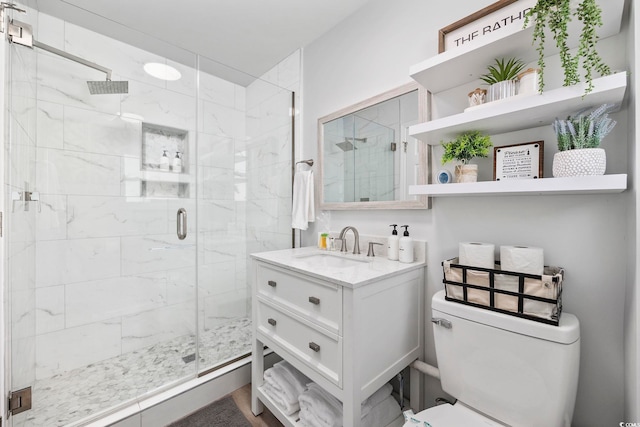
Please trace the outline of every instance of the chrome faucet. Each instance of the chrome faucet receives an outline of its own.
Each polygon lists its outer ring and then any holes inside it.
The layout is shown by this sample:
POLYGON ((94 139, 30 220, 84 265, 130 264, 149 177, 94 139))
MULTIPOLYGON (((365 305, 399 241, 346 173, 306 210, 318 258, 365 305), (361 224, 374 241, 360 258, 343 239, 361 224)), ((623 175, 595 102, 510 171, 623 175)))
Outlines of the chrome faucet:
POLYGON ((348 252, 345 235, 347 231, 352 230, 354 235, 354 240, 355 238, 354 245, 353 254, 360 254, 359 241, 359 234, 356 228, 352 226, 348 226, 343 228, 339 235, 339 239, 341 239, 342 243, 340 252, 348 252))

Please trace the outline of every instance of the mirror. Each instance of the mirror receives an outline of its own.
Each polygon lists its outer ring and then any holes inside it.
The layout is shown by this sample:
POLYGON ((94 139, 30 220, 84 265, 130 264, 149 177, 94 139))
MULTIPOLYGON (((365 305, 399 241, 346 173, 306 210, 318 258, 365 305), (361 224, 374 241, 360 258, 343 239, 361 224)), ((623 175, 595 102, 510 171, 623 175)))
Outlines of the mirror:
POLYGON ((343 109, 318 120, 318 154, 320 174, 320 187, 319 192, 320 208, 325 210, 372 209, 423 209, 427 207, 427 196, 413 196, 408 194, 409 185, 426 184, 427 152, 425 145, 409 135, 409 126, 426 121, 424 111, 425 91, 416 83, 411 83, 343 109))

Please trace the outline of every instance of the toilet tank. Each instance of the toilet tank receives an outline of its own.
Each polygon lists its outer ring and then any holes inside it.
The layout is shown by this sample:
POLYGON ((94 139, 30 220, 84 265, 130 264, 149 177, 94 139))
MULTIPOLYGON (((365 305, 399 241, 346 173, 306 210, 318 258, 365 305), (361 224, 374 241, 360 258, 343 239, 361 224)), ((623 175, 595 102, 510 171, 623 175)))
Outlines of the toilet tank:
POLYGON ((441 290, 432 299, 432 317, 437 360, 443 390, 473 409, 508 425, 527 427, 547 426, 551 427, 570 426, 575 402, 578 379, 580 348, 579 321, 574 315, 563 313, 558 327, 444 300, 445 292, 441 290), (442 318, 444 322, 434 323, 442 318))

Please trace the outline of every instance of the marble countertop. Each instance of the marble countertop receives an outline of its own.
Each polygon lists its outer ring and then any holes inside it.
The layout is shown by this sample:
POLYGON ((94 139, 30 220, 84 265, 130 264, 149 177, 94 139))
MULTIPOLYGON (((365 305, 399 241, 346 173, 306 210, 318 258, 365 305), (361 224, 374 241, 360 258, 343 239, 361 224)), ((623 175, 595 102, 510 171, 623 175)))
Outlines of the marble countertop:
POLYGON ((364 254, 358 255, 322 250, 315 247, 298 248, 250 254, 253 259, 293 271, 309 275, 324 280, 328 280, 346 287, 356 288, 396 274, 427 267, 423 257, 418 256, 418 261, 411 263, 402 263, 398 261, 392 261, 380 256, 368 257, 364 254), (324 259, 330 264, 344 262, 348 266, 338 267, 326 266, 324 259), (320 258, 313 256, 320 254, 320 258))

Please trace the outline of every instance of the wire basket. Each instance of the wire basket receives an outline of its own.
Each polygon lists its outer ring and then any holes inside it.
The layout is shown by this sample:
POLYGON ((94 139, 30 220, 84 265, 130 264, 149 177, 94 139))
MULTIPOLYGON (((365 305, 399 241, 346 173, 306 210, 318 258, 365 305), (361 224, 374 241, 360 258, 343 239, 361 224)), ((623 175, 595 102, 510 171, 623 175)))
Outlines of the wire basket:
POLYGON ((491 269, 458 264, 459 258, 453 258, 442 262, 444 273, 443 282, 445 286, 447 300, 557 326, 559 322, 562 309, 562 284, 564 273, 564 269, 560 267, 552 267, 544 266, 544 275, 535 275, 501 270, 499 261, 495 263, 495 268, 491 269))

